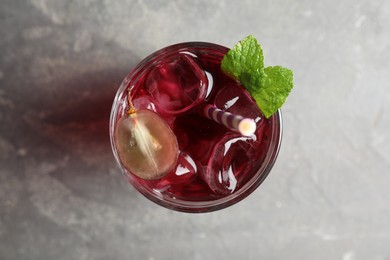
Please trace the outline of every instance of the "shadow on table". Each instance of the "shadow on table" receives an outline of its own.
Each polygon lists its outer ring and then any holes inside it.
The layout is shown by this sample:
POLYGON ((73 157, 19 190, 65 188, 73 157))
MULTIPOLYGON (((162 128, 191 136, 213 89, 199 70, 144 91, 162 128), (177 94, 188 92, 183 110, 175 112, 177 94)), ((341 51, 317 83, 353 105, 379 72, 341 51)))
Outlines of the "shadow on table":
MULTIPOLYGON (((58 92, 56 100, 41 96, 42 103, 37 105, 33 110, 29 111, 22 117, 26 127, 25 134, 29 137, 37 140, 27 146, 30 151, 28 155, 33 162, 31 165, 43 165, 37 170, 53 166, 53 170, 47 174, 59 181, 69 189, 78 197, 90 199, 102 203, 120 207, 127 207, 127 204, 137 205, 138 199, 128 201, 123 199, 123 188, 130 187, 126 182, 125 178, 120 178, 120 170, 115 161, 111 148, 109 136, 109 119, 112 105, 116 92, 124 78, 138 61, 138 58, 131 61, 131 68, 116 67, 97 71, 92 71, 71 79, 57 82, 53 88, 58 92)), ((47 92, 44 88, 38 90, 47 92)), ((44 183, 45 178, 41 177, 44 183)), ((25 141, 28 137, 23 137, 25 141)), ((26 166, 30 165, 27 161, 26 166)))
MULTIPOLYGON (((64 82, 59 82, 57 86, 53 86, 60 91, 56 100, 51 100, 31 112, 27 112, 24 118, 31 130, 39 135, 41 140, 38 149, 47 156, 77 157, 89 165, 100 165, 114 162, 109 141, 109 119, 112 103, 117 90, 121 82, 129 71, 122 68, 112 68, 102 71, 90 72, 77 78, 72 79, 64 82)), ((42 97, 43 103, 46 97, 42 97)))

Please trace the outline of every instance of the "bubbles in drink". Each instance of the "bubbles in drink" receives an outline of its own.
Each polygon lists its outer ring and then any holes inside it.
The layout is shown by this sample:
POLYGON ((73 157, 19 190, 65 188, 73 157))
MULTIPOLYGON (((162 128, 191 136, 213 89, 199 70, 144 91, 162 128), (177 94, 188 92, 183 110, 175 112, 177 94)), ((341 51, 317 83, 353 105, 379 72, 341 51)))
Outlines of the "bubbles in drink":
POLYGON ((178 154, 178 146, 176 138, 174 134, 165 121, 155 113, 149 110, 138 110, 138 111, 120 119, 117 126, 115 142, 117 147, 119 157, 121 161, 128 170, 142 179, 157 179, 167 174, 176 165, 178 154))
POLYGON ((159 64, 150 72, 146 79, 144 87, 157 102, 156 103, 162 113, 171 114, 177 114, 185 112, 204 101, 206 95, 208 82, 207 77, 205 73, 191 56, 186 54, 179 54, 176 59, 159 64))

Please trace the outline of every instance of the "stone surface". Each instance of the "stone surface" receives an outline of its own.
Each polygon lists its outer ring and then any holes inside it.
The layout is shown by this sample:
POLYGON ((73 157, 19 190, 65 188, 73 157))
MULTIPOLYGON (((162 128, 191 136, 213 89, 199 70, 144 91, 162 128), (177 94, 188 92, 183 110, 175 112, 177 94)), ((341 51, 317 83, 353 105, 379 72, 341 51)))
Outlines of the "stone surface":
POLYGON ((0 12, 0 259, 144 259, 149 260, 172 259, 293 259, 390 260, 390 226, 390 90, 390 1, 335 1, 257 1, 253 0, 235 1, 204 0, 198 1, 125 1, 1 0, 0 12), (169 44, 186 41, 206 41, 231 46, 248 34, 254 34, 263 44, 267 65, 281 64, 295 70, 295 88, 284 107, 284 139, 278 160, 273 170, 261 187, 245 200, 230 208, 209 214, 185 214, 166 210, 148 201, 125 183, 111 153, 108 135, 108 118, 113 97, 118 86, 129 70, 146 55, 169 44))

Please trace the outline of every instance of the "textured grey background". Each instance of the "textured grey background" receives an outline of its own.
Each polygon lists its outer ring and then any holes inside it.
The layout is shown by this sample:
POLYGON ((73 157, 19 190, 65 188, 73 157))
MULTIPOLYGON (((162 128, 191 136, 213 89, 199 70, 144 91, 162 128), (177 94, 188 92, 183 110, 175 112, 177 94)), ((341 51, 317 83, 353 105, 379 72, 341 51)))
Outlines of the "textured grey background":
POLYGON ((390 260, 390 254, 390 84, 390 1, 344 0, 310 1, 254 0, 232 1, 207 0, 197 1, 128 1, 94 0, 76 1, 54 0, 1 0, 0 13, 0 259, 142 259, 149 260, 172 259, 290 259, 390 260), (109 112, 114 93, 124 76, 142 58, 161 47, 183 41, 208 41, 230 46, 249 34, 255 35, 264 47, 267 65, 283 65, 295 70, 295 87, 284 108, 284 138, 278 162, 264 184, 247 199, 229 209, 207 214, 185 214, 166 210, 148 201, 125 183, 111 153, 107 130, 109 112))

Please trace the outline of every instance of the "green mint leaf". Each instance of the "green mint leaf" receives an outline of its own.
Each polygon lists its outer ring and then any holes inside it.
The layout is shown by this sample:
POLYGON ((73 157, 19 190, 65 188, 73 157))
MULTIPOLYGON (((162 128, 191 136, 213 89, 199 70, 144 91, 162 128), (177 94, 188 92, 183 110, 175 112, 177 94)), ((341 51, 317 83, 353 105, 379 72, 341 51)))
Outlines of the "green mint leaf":
POLYGON ((268 118, 278 110, 283 105, 293 86, 293 73, 291 70, 277 66, 264 68, 264 61, 263 52, 261 46, 253 36, 248 36, 226 53, 221 63, 221 68, 224 73, 237 80, 244 86, 255 100, 257 104, 262 111, 264 115, 268 118))
MULTIPOLYGON (((221 63, 221 67, 224 72, 229 75, 233 78, 238 80, 241 82, 252 82, 252 74, 258 74, 260 69, 264 68, 263 52, 261 47, 257 41, 253 36, 248 36, 243 40, 238 43, 230 50, 227 53, 224 57, 221 63)), ((248 84, 249 89, 252 84, 248 84)))
POLYGON ((287 98, 290 92, 293 87, 293 73, 290 69, 284 68, 280 66, 275 66, 273 67, 267 67, 261 71, 261 81, 260 86, 256 92, 251 94, 262 111, 266 118, 269 118, 273 114, 283 105, 287 98))

